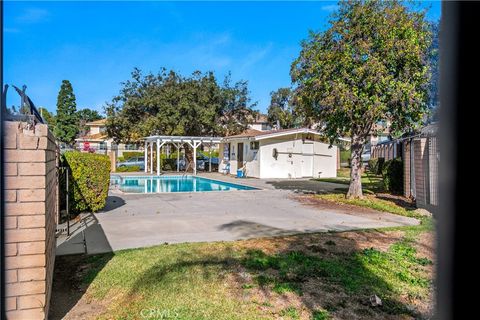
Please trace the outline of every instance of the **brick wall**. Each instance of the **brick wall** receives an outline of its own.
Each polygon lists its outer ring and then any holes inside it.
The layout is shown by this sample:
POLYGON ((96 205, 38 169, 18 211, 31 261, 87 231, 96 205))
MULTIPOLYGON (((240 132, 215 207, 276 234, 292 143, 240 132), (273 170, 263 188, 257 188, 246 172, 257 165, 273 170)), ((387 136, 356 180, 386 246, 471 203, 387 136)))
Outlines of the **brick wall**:
POLYGON ((407 140, 403 142, 403 153, 402 160, 403 158, 404 186, 404 196, 406 197, 410 197, 412 196, 411 191, 411 162, 411 150, 410 152, 411 145, 411 141, 407 140))
POLYGON ((58 149, 53 136, 46 125, 38 124, 33 127, 24 122, 5 122, 4 140, 5 158, 5 229, 6 305, 7 319, 46 319, 48 315, 48 310, 55 256, 55 231, 58 202, 58 182, 57 169, 58 149))
POLYGON ((426 153, 426 138, 415 138, 414 141, 414 163, 415 177, 416 199, 416 203, 417 207, 421 208, 425 208, 427 204, 427 189, 426 170, 425 166, 426 162, 426 157, 429 153, 426 153))

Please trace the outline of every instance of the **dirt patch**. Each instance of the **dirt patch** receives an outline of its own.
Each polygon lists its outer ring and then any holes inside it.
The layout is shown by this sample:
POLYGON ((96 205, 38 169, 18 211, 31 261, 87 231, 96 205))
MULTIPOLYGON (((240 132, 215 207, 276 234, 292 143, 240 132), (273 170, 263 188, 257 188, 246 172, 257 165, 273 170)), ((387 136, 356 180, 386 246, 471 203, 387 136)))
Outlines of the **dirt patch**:
POLYGON ((334 211, 339 213, 360 216, 365 216, 372 217, 372 215, 379 216, 389 214, 389 213, 378 211, 370 208, 364 207, 343 203, 339 203, 331 201, 321 198, 309 195, 294 195, 296 196, 291 196, 291 198, 305 205, 312 206, 317 209, 322 210, 334 211))
POLYGON ((91 268, 91 264, 86 262, 87 260, 85 255, 76 255, 72 256, 62 256, 56 257, 51 300, 49 315, 49 319, 68 319, 75 320, 92 319, 105 311, 107 303, 104 301, 96 301, 88 298, 86 294, 88 287, 88 283, 83 282, 84 277, 91 268))
POLYGON ((260 250, 267 254, 274 254, 287 251, 297 251, 315 255, 332 255, 340 253, 348 253, 373 247, 381 251, 387 251, 390 246, 401 239, 405 233, 404 231, 391 231, 385 232, 374 230, 367 230, 364 231, 330 232, 305 235, 297 235, 278 238, 279 237, 246 240, 235 242, 234 246, 239 249, 260 250))
POLYGON ((421 257, 425 257, 432 261, 435 259, 435 242, 436 240, 433 233, 431 232, 425 232, 418 236, 418 238, 414 241, 413 245, 417 250, 417 256, 421 257))
MULTIPOLYGON (((297 310, 299 319, 311 319, 313 310, 328 310, 333 319, 413 319, 407 315, 394 315, 386 313, 380 309, 373 308, 369 305, 367 296, 351 296, 340 286, 313 275, 301 283, 302 296, 289 292, 282 294, 274 293, 271 288, 253 287, 245 290, 244 286, 252 282, 252 274, 243 268, 235 271, 228 279, 230 288, 235 288, 239 299, 244 302, 252 302, 258 305, 258 309, 262 314, 276 318, 282 311, 289 307, 293 307, 297 310)), ((324 258, 337 257, 370 248, 386 252, 393 244, 403 240, 406 231, 397 230, 384 232, 375 230, 373 231, 357 231, 301 235, 278 238, 268 238, 239 241, 235 243, 235 249, 240 250, 260 250, 269 255, 281 254, 290 251, 302 252, 310 256, 318 256, 324 258)), ((431 293, 427 299, 411 299, 407 297, 398 297, 399 301, 421 315, 432 315, 433 297, 431 293)), ((424 233, 419 237, 417 246, 424 248, 419 252, 419 256, 433 258, 433 248, 430 244, 432 237, 430 233, 424 233)), ((268 276, 270 271, 267 271, 263 274, 268 276)), ((432 266, 426 266, 427 270, 432 266)))
POLYGON ((415 203, 412 199, 404 197, 404 196, 390 194, 384 193, 378 193, 374 196, 379 199, 386 200, 390 201, 401 207, 405 208, 407 210, 415 210, 416 208, 415 203))

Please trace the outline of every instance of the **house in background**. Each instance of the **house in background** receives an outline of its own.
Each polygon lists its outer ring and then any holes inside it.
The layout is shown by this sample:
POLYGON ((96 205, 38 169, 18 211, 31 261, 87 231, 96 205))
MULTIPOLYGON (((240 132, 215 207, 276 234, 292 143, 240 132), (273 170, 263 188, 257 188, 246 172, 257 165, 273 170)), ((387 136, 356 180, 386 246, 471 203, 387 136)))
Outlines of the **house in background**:
POLYGON ((218 171, 230 174, 236 174, 238 169, 242 169, 245 176, 259 178, 273 178, 336 177, 337 169, 337 148, 321 141, 319 133, 315 130, 304 128, 264 131, 248 129, 241 134, 225 137, 220 145, 220 153, 221 159, 218 171))
POLYGON ((117 156, 119 157, 123 156, 123 152, 133 152, 137 151, 139 152, 143 152, 143 147, 138 144, 114 144, 113 138, 108 137, 106 129, 106 119, 101 119, 84 124, 89 128, 87 132, 82 136, 75 139, 76 143, 76 147, 81 151, 90 152, 102 153, 106 154, 113 150, 117 150, 117 156))
POLYGON ((391 141, 389 129, 390 123, 381 121, 375 124, 372 128, 366 140, 366 143, 363 150, 362 155, 362 159, 363 165, 366 165, 372 157, 372 151, 377 145, 386 143, 391 141))
POLYGON ((267 115, 262 114, 258 114, 255 118, 253 122, 250 124, 248 126, 249 129, 253 129, 259 131, 265 131, 272 130, 272 126, 269 124, 267 115))

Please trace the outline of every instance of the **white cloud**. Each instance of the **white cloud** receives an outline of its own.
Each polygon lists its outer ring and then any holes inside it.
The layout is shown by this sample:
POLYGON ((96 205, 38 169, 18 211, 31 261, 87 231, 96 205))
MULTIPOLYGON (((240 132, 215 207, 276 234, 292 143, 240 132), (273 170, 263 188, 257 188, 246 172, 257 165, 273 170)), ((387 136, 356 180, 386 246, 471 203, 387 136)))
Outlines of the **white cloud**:
POLYGON ((47 10, 43 9, 35 8, 31 8, 27 9, 20 15, 16 18, 16 21, 20 23, 28 24, 32 24, 42 22, 47 20, 50 14, 47 10))
POLYGON ((272 43, 268 43, 265 47, 257 49, 252 50, 246 57, 244 62, 241 66, 240 70, 243 70, 248 68, 256 64, 266 57, 266 55, 270 52, 272 47, 272 43))
POLYGON ((321 10, 329 12, 332 12, 338 9, 338 5, 336 4, 332 4, 330 5, 325 5, 321 7, 321 10))
POLYGON ((4 32, 7 33, 19 33, 20 31, 19 29, 15 28, 10 28, 6 27, 5 29, 4 27, 4 32))

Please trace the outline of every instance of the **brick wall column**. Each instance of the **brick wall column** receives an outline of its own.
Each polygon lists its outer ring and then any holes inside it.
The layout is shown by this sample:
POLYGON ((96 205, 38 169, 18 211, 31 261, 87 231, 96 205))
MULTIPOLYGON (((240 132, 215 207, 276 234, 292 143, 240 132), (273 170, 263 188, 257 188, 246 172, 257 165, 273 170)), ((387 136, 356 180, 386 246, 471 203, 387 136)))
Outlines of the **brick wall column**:
POLYGON ((416 199, 416 203, 417 207, 421 208, 425 208, 427 203, 426 198, 426 189, 427 183, 425 173, 425 157, 428 156, 428 152, 426 150, 426 138, 416 138, 414 141, 414 163, 415 177, 416 199))
POLYGON ((410 150, 411 142, 407 140, 406 139, 403 143, 403 156, 402 154, 403 160, 404 182, 404 196, 409 198, 412 194, 411 193, 411 179, 410 175, 411 169, 410 164, 411 166, 410 159, 411 155, 410 150))
POLYGON ((47 319, 55 255, 55 234, 57 203, 57 191, 58 181, 56 165, 57 147, 54 137, 48 129, 47 125, 41 124, 31 127, 26 122, 5 122, 4 142, 5 154, 5 227, 6 309, 8 319, 47 319))

